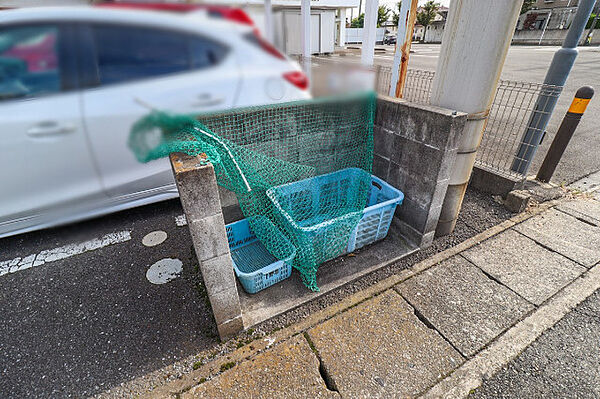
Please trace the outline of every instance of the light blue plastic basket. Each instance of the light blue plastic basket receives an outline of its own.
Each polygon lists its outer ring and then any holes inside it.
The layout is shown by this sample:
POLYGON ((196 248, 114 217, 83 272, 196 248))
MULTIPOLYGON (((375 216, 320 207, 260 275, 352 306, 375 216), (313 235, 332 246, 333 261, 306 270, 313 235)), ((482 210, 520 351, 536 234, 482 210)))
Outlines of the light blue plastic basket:
MULTIPOLYGON (((331 237, 330 231, 336 231, 332 227, 334 222, 350 215, 338 215, 334 219, 313 221, 309 220, 298 221, 293 219, 294 210, 298 207, 307 207, 318 208, 322 202, 334 200, 343 202, 355 195, 358 189, 356 184, 364 184, 366 171, 358 168, 348 168, 339 171, 272 188, 267 191, 267 195, 282 216, 281 221, 291 233, 303 239, 305 243, 313 244, 302 248, 314 251, 313 258, 324 261, 331 259, 328 255, 332 252, 330 246, 336 241, 336 237, 331 237)), ((349 241, 336 250, 338 256, 352 251, 386 237, 397 205, 401 204, 404 197, 403 193, 375 176, 371 175, 368 200, 359 223, 351 233, 349 241)))
POLYGON ((281 251, 282 259, 278 259, 271 254, 267 250, 251 229, 247 218, 227 225, 226 230, 235 272, 245 291, 252 294, 262 290, 291 276, 291 264, 296 252, 295 248, 266 217, 257 217, 253 225, 262 228, 267 240, 269 235, 277 235, 278 242, 286 244, 277 248, 281 251))
POLYGON ((368 206, 364 209, 363 214, 357 226, 353 231, 350 237, 347 251, 349 253, 386 237, 387 235, 397 206, 402 204, 404 197, 402 192, 376 176, 372 175, 368 202, 368 206))

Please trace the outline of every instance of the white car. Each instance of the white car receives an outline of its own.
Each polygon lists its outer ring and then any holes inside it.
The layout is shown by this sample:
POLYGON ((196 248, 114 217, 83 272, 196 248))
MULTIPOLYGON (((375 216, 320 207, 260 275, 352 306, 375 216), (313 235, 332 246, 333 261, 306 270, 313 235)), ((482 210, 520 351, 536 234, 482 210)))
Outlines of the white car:
POLYGON ((0 237, 8 236, 176 197, 178 196, 168 159, 163 159, 144 164, 137 161, 126 144, 132 124, 150 111, 147 106, 178 113, 192 113, 309 98, 306 79, 298 65, 281 54, 257 35, 251 27, 206 17, 173 15, 149 11, 130 11, 84 7, 58 7, 0 11, 0 237))

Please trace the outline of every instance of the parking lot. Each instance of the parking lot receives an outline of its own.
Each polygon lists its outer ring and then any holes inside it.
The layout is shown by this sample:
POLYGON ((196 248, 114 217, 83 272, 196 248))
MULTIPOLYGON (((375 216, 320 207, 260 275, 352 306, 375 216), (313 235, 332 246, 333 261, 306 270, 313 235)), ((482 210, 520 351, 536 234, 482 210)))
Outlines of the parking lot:
MULTIPOLYGON (((87 397, 219 344, 215 326, 197 271, 197 263, 188 230, 182 219, 183 212, 178 200, 171 200, 64 227, 0 239, 0 333, 2 337, 0 389, 3 397, 87 397), (167 271, 157 278, 150 273, 163 265, 167 271)), ((600 111, 600 101, 593 100, 557 172, 557 181, 573 181, 600 168, 600 159, 597 155, 600 137, 594 116, 600 111)), ((456 235, 434 245, 436 252, 492 225, 505 216, 492 198, 469 192, 465 204, 464 216, 460 219, 456 235)), ((516 80, 541 81, 556 47, 512 47, 502 78, 516 80)), ((576 89, 583 84, 599 85, 600 79, 600 49, 587 47, 581 53, 551 123, 550 130, 557 127, 576 89)), ((438 45, 415 45, 410 64, 413 68, 434 70, 440 50, 438 45)), ((376 63, 391 63, 391 54, 376 55, 376 63)), ((540 152, 550 144, 546 141, 540 152)))

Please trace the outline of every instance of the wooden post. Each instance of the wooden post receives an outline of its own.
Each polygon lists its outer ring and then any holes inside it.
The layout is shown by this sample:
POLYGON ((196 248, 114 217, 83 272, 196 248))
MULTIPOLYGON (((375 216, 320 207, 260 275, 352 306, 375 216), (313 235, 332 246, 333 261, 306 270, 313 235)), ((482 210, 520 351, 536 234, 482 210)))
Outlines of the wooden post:
POLYGON ((398 32, 397 36, 394 60, 393 64, 389 95, 402 98, 407 74, 409 57, 416 18, 416 13, 418 0, 412 0, 409 2, 406 0, 402 2, 398 24, 398 32))

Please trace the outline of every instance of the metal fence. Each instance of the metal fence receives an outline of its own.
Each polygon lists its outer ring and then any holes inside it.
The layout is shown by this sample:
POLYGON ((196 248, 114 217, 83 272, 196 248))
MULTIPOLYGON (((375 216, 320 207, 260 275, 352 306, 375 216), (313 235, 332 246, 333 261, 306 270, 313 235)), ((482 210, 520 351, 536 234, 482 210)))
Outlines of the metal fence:
MULTIPOLYGON (((512 171, 511 167, 519 148, 524 133, 531 119, 541 117, 541 112, 534 109, 540 92, 544 94, 545 101, 560 95, 563 87, 534 83, 500 80, 495 97, 492 104, 480 147, 477 153, 476 164, 490 169, 499 174, 520 178, 524 177, 521 173, 512 171)), ((431 86, 435 72, 409 69, 407 75, 403 98, 409 101, 422 104, 430 103, 431 86)), ((377 67, 376 90, 381 94, 388 95, 391 76, 391 68, 382 66, 377 67)))

